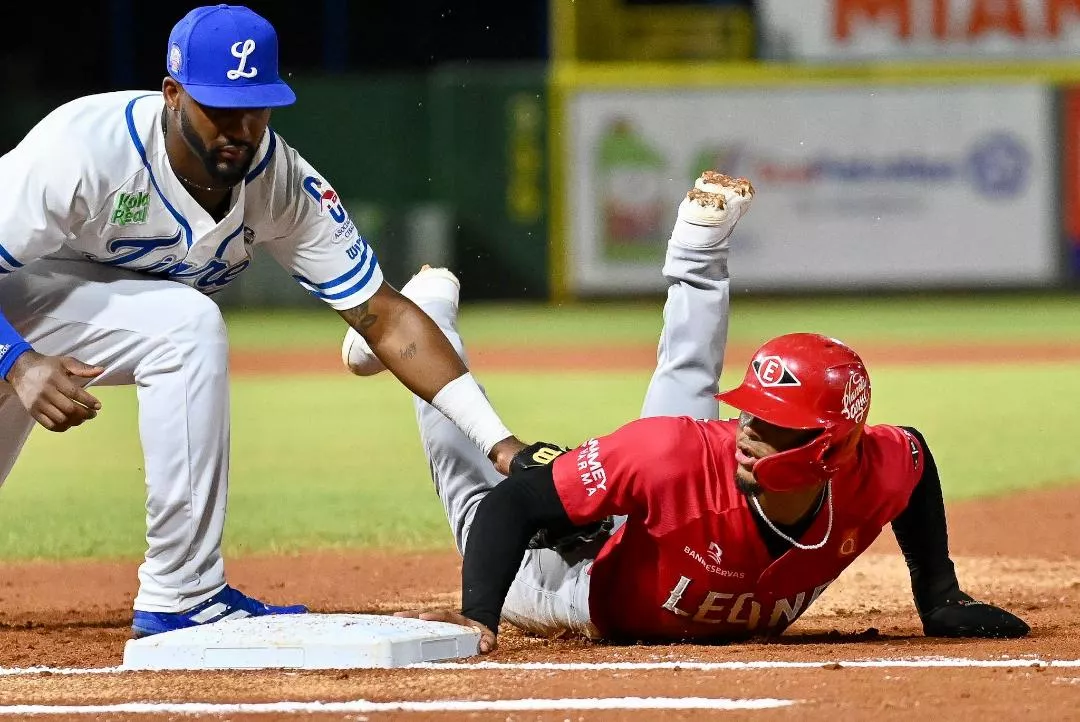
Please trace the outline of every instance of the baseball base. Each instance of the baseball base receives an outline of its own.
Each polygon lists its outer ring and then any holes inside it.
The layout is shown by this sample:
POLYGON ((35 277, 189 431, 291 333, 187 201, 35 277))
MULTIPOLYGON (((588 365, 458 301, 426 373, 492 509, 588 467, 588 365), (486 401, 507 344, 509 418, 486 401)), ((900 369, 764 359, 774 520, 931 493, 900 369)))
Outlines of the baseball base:
POLYGON ((132 670, 289 669, 396 668, 418 663, 457 659, 478 654, 479 633, 473 629, 446 623, 368 614, 306 614, 253 617, 192 627, 127 641, 122 668, 132 670))

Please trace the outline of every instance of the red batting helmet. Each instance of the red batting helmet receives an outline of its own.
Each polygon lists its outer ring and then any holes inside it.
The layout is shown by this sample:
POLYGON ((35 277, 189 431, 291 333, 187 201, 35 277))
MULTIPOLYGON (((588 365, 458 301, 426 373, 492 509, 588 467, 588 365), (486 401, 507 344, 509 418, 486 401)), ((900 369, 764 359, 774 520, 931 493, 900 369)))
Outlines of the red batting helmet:
POLYGON ((870 406, 870 383, 868 373, 860 357, 850 347, 835 339, 812 333, 795 333, 776 337, 760 347, 754 356, 739 387, 716 396, 735 408, 776 426, 795 429, 823 429, 822 433, 803 446, 760 459, 754 466, 754 477, 765 490, 786 491, 828 479, 837 468, 854 456, 870 406))

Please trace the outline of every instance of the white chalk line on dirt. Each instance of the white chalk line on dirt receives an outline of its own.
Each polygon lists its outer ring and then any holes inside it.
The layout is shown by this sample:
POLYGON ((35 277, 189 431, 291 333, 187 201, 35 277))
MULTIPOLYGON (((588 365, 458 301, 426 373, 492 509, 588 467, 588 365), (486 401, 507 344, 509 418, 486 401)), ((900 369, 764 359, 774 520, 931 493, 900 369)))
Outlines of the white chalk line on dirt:
MULTIPOLYGON (((1068 660, 1047 660, 1035 658, 980 659, 948 657, 915 657, 854 660, 791 661, 764 660, 711 662, 679 661, 635 662, 564 662, 435 662, 410 665, 399 669, 467 671, 471 670, 542 671, 649 671, 672 670, 707 671, 781 669, 809 669, 839 666, 853 668, 1024 668, 1036 667, 1057 668, 1080 668, 1080 659, 1068 660)), ((0 676, 57 675, 79 675, 137 673, 144 670, 128 670, 121 666, 92 668, 37 667, 0 668, 0 676)), ((178 672, 205 671, 227 672, 240 670, 169 670, 178 672)), ((269 671, 320 671, 290 668, 269 671)))
POLYGON ((793 700, 764 698, 752 699, 709 698, 622 697, 618 698, 587 698, 492 700, 447 700, 380 702, 361 700, 334 702, 205 703, 153 703, 147 702, 92 705, 14 705, 0 706, 0 715, 12 716, 92 714, 213 714, 352 713, 399 712, 492 712, 590 710, 754 710, 780 708, 796 704, 793 700))
POLYGON ((17 676, 41 674, 46 675, 81 675, 104 674, 112 674, 129 671, 120 666, 93 668, 73 668, 38 666, 33 667, 13 668, 0 667, 0 677, 7 676, 17 676))
POLYGON ((909 659, 843 660, 811 661, 751 661, 705 662, 676 661, 666 662, 580 662, 558 663, 536 662, 507 663, 491 662, 463 663, 419 663, 408 667, 415 669, 450 670, 495 670, 590 671, 636 671, 685 670, 700 671, 831 668, 835 666, 857 668, 1006 668, 1051 667, 1059 668, 1080 667, 1080 660, 1001 659, 997 660, 987 660, 960 658, 915 658, 909 659))

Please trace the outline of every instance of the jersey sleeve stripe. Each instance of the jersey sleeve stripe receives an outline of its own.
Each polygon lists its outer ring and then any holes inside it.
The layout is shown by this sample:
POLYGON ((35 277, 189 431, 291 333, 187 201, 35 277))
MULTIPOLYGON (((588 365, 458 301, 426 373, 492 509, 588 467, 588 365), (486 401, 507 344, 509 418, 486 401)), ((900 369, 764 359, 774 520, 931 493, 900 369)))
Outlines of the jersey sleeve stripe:
POLYGON ((309 293, 318 298, 328 301, 338 300, 349 297, 365 288, 377 268, 377 259, 374 253, 371 253, 366 271, 363 276, 357 283, 345 290, 337 293, 327 293, 311 288, 308 289, 309 293))
POLYGON ((184 229, 186 246, 190 248, 192 244, 192 231, 188 222, 172 205, 161 190, 154 175, 153 170, 147 158, 145 148, 134 125, 133 109, 136 102, 142 98, 151 97, 147 94, 133 98, 128 104, 125 110, 125 115, 129 134, 144 166, 148 172, 151 183, 167 209, 184 229))
POLYGON ((370 249, 365 241, 362 252, 356 265, 350 270, 338 277, 329 281, 321 283, 316 283, 305 277, 300 275, 294 275, 294 278, 298 281, 313 289, 325 290, 345 283, 363 270, 368 260, 368 256, 370 249))
POLYGON ((249 172, 245 178, 245 183, 250 183, 258 177, 265 169, 268 165, 276 149, 276 135, 272 129, 269 129, 269 145, 266 153, 262 160, 249 172))
MULTIPOLYGON (((23 267, 23 264, 18 261, 0 244, 0 260, 2 260, 9 265, 12 269, 17 269, 23 267)), ((0 271, 7 272, 3 267, 0 267, 0 271)))

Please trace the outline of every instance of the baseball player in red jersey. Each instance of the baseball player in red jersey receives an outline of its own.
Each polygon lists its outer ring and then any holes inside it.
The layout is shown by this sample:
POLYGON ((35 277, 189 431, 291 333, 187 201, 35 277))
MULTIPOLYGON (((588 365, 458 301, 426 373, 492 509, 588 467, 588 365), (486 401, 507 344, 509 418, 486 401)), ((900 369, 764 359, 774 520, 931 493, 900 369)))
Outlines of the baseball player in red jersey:
MULTIPOLYGON (((728 325, 728 238, 755 196, 750 182, 707 171, 681 203, 663 269, 669 284, 657 364, 640 418, 568 451, 537 443, 517 456, 510 477, 500 478, 457 430, 423 401, 415 401, 422 441, 463 558, 461 612, 399 613, 478 627, 482 632, 480 652, 493 651, 500 619, 537 634, 575 633, 610 640, 719 641, 783 633, 890 523, 910 570, 915 603, 926 635, 954 637, 1019 637, 1030 629, 1019 617, 962 593, 950 557, 939 473, 925 439, 913 428, 866 423, 871 397, 869 374, 858 354, 839 340, 798 332, 769 340, 755 353, 738 388, 716 395, 728 325), (741 412, 737 419, 719 420, 717 397, 741 412), (540 549, 536 538, 558 540, 540 549)), ((456 328, 457 287, 451 275, 429 271, 418 275, 406 288, 464 354, 456 328)))

